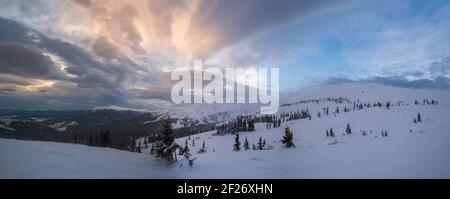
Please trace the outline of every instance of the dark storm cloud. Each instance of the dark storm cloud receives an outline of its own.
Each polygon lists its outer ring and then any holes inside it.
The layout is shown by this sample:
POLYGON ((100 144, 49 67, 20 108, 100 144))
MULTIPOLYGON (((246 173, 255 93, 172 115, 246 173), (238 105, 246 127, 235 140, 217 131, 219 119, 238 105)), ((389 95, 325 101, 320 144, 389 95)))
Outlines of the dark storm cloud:
POLYGON ((95 38, 90 44, 91 51, 59 39, 51 39, 38 31, 26 27, 19 23, 8 19, 0 18, 0 85, 4 85, 2 89, 3 108, 14 107, 24 107, 16 104, 21 102, 29 104, 25 107, 32 107, 37 104, 36 108, 83 108, 96 106, 117 105, 132 107, 133 105, 128 103, 129 97, 138 96, 146 97, 150 96, 167 99, 168 93, 158 92, 154 94, 146 94, 142 92, 154 92, 150 89, 138 92, 127 91, 124 87, 125 82, 141 78, 150 83, 158 80, 153 76, 159 74, 137 64, 132 60, 118 51, 115 46, 102 38, 95 38), (34 84, 26 79, 29 77, 45 80, 60 80, 52 88, 38 89, 36 94, 17 93, 13 96, 7 92, 15 90, 16 86, 25 86, 34 84), (46 53, 56 55, 67 64, 64 72, 46 53), (59 93, 66 93, 60 97, 59 93), (6 99, 13 100, 8 103, 6 99), (46 103, 51 101, 56 103, 46 103))
POLYGON ((44 55, 34 48, 17 43, 0 43, 0 73, 4 73, 9 74, 23 76, 39 77, 48 78, 52 72, 56 68, 50 58, 44 55))
POLYGON ((0 50, 2 53, 0 63, 2 66, 0 73, 5 73, 23 76, 32 76, 47 79, 59 80, 64 79, 75 83, 79 86, 85 88, 92 88, 99 87, 105 89, 109 89, 113 92, 121 88, 121 84, 125 79, 127 75, 134 75, 137 70, 144 70, 135 63, 115 50, 115 48, 106 42, 99 39, 94 42, 93 49, 103 60, 101 61, 95 59, 86 50, 67 42, 57 39, 53 39, 49 38, 35 30, 27 28, 16 22, 6 19, 0 18, 0 50), (49 52, 62 58, 67 64, 66 72, 77 77, 59 77, 57 78, 51 74, 58 70, 50 58, 42 54, 43 51, 49 52))

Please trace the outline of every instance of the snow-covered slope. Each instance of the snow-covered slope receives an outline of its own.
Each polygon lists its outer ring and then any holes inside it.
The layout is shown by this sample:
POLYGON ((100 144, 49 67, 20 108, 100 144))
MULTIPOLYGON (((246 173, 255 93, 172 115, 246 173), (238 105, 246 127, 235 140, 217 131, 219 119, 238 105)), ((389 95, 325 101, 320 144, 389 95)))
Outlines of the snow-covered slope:
POLYGON ((169 172, 164 172, 168 169, 156 159, 146 154, 141 154, 105 148, 90 147, 82 145, 34 141, 25 141, 6 139, 0 139, 0 178, 174 178, 173 174, 169 172))
POLYGON ((280 113, 306 109, 312 113, 312 118, 282 122, 281 127, 268 129, 264 124, 257 123, 255 132, 240 132, 241 144, 246 137, 251 145, 257 143, 259 136, 264 138, 270 150, 243 150, 239 152, 233 151, 234 135, 215 136, 213 131, 181 138, 175 141, 183 145, 188 139, 189 148, 196 158, 193 167, 189 167, 186 160, 180 156, 177 163, 169 166, 149 154, 148 149, 139 154, 109 149, 47 142, 23 141, 0 139, 0 178, 7 178, 450 178, 450 91, 421 90, 398 88, 373 84, 344 84, 307 88, 303 92, 291 93, 289 98, 285 98, 284 102, 294 103, 280 108, 280 113), (401 106, 394 105, 388 109, 383 107, 374 107, 335 114, 323 115, 319 118, 314 114, 325 106, 330 106, 330 112, 338 106, 352 107, 356 100, 360 102, 404 102, 401 106), (295 148, 285 149, 280 141, 287 126, 294 132, 295 148), (343 97, 350 100, 342 104, 326 101, 302 103, 295 103, 303 99, 321 99, 328 97, 343 97), (436 105, 421 105, 423 99, 434 99, 440 102, 436 105), (325 136, 325 131, 332 127, 337 137, 331 138, 325 136), (353 134, 343 135, 347 124, 351 125, 353 134), (203 142, 205 142, 207 153, 197 154, 203 142), (419 111, 422 117, 422 122, 412 123, 419 111), (383 129, 389 133, 387 137, 380 136, 383 129), (414 104, 415 99, 421 104, 414 104), (363 130, 368 135, 362 136, 363 130))
MULTIPOLYGON (((314 99, 319 99, 331 97, 344 97, 354 101, 359 100, 367 102, 374 102, 379 101, 384 102, 388 101, 396 102, 401 100, 407 103, 412 103, 416 100, 429 99, 434 99, 440 101, 450 101, 450 91, 435 90, 419 89, 401 88, 378 84, 370 83, 341 83, 343 84, 311 86, 299 89, 299 90, 280 93, 280 105, 295 103, 301 100, 314 99)), ((261 107, 257 104, 181 104, 171 108, 168 112, 171 117, 180 118, 190 117, 204 123, 206 118, 207 122, 220 122, 227 121, 239 115, 250 115, 259 111, 261 107)), ((294 109, 305 107, 301 105, 298 107, 290 107, 287 109, 294 109)), ((281 107, 278 112, 284 112, 286 108, 281 107)))

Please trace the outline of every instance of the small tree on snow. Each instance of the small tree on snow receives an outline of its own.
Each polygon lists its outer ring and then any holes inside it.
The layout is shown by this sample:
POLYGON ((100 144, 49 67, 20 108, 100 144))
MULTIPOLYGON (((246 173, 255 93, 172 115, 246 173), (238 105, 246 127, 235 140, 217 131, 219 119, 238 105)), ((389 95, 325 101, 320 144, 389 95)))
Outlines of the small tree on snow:
POLYGON ((249 150, 250 149, 249 144, 246 136, 244 143, 244 150, 249 150))
POLYGON ((148 143, 146 138, 144 136, 144 148, 148 148, 148 143))
POLYGON ((383 137, 387 137, 388 135, 387 130, 385 130, 381 132, 382 136, 383 137))
POLYGON ((141 147, 142 149, 141 143, 139 140, 136 152, 141 153, 141 147))
POLYGON ((417 122, 421 122, 421 116, 419 112, 417 115, 417 122))
POLYGON ((205 141, 203 141, 202 146, 202 148, 197 152, 200 153, 205 153, 206 151, 205 141))
POLYGON ((352 133, 350 125, 348 124, 346 128, 346 132, 347 134, 351 134, 352 133))
POLYGON ((235 138, 235 142, 233 146, 234 147, 234 151, 240 151, 241 149, 240 148, 240 144, 241 144, 239 140, 239 133, 237 133, 235 138))
POLYGON ((259 150, 263 150, 264 146, 262 137, 259 137, 259 139, 257 145, 257 149, 259 150))
POLYGON ((295 147, 295 144, 293 142, 293 134, 291 130, 290 131, 289 127, 286 127, 285 130, 285 135, 284 135, 282 140, 281 141, 284 145, 285 148, 288 148, 295 147))
POLYGON ((335 137, 335 135, 332 128, 331 128, 329 133, 331 137, 335 137))

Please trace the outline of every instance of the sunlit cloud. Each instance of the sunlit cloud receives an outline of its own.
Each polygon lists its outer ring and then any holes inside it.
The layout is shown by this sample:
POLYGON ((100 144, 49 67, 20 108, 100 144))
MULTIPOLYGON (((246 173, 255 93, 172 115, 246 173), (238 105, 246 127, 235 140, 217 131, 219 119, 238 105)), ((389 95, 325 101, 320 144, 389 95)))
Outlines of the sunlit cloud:
MULTIPOLYGON (((281 67, 280 87, 287 88, 301 86, 300 82, 315 82, 309 79, 325 79, 335 76, 345 76, 351 79, 397 76, 407 80, 450 78, 449 67, 450 48, 448 36, 450 32, 450 5, 444 1, 388 1, 381 3, 348 0, 344 1, 318 0, 273 1, 245 0, 210 1, 192 0, 145 0, 123 1, 99 0, 0 0, 0 94, 4 99, 46 101, 51 100, 58 103, 49 104, 47 108, 84 108, 113 105, 149 109, 160 107, 169 107, 171 86, 176 82, 170 81, 170 70, 178 68, 189 70, 195 59, 202 59, 207 67, 281 67)), ((10 106, 5 102, 2 108, 15 105, 11 100, 10 106)))

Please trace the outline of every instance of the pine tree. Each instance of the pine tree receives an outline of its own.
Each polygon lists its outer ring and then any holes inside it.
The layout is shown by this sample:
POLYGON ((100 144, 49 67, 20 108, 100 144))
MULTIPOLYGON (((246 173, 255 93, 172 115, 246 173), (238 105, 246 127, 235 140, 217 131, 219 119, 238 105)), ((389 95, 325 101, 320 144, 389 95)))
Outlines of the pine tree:
POLYGON ((136 152, 141 153, 141 146, 142 148, 141 143, 139 140, 136 152))
POLYGON ((158 157, 160 157, 167 160, 169 164, 175 163, 173 162, 176 161, 176 150, 180 147, 174 141, 173 130, 171 126, 171 124, 170 119, 167 119, 164 124, 162 132, 163 136, 162 140, 158 143, 158 145, 156 149, 158 157))
POLYGON ((144 148, 148 148, 148 143, 146 138, 144 136, 144 148))
POLYGON ((352 133, 350 125, 348 124, 346 128, 346 132, 347 134, 351 134, 352 133))
POLYGON ((198 153, 202 153, 206 152, 205 140, 204 142, 203 140, 202 147, 199 151, 198 153))
POLYGON ((240 151, 241 150, 240 147, 240 143, 241 145, 239 138, 239 133, 236 133, 235 142, 233 146, 234 146, 234 151, 240 151))
POLYGON ((329 137, 330 136, 329 133, 328 129, 326 129, 326 137, 329 137))
POLYGON ((168 145, 168 146, 173 144, 174 142, 173 130, 171 126, 170 120, 166 120, 164 125, 163 126, 163 140, 162 138, 163 144, 168 145))
POLYGON ((185 143, 184 147, 180 150, 180 154, 183 155, 187 156, 188 154, 189 156, 189 150, 190 152, 188 145, 188 139, 185 139, 185 143))
POLYGON ((244 143, 244 150, 249 150, 250 149, 249 144, 246 136, 244 143))
POLYGON ((295 146, 293 142, 293 134, 291 130, 290 131, 289 127, 286 127, 285 130, 285 135, 284 135, 282 140, 281 141, 284 145, 285 149, 286 148, 296 147, 295 146))
POLYGON ((330 135, 331 137, 335 137, 335 135, 332 128, 330 130, 330 135))
POLYGON ((417 115, 417 122, 421 122, 422 120, 421 121, 421 116, 419 112, 417 115))
POLYGON ((259 150, 263 150, 264 146, 263 144, 262 137, 259 137, 259 139, 257 145, 257 149, 259 150))
POLYGON ((415 117, 413 121, 415 123, 417 123, 417 121, 415 117))
POLYGON ((134 135, 133 135, 131 139, 130 150, 132 152, 136 152, 136 139, 134 135))

